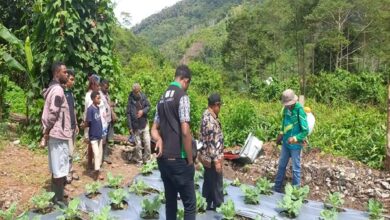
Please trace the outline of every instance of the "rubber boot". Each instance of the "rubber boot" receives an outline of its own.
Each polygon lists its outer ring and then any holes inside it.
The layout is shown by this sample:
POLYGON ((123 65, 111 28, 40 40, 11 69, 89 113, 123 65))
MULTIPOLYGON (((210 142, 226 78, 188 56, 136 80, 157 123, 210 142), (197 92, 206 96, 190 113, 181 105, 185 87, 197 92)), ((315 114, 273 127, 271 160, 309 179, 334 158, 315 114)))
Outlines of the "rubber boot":
POLYGON ((53 203, 61 208, 65 208, 66 207, 66 203, 64 197, 64 191, 65 181, 65 177, 61 178, 52 178, 52 190, 55 194, 53 198, 53 203))

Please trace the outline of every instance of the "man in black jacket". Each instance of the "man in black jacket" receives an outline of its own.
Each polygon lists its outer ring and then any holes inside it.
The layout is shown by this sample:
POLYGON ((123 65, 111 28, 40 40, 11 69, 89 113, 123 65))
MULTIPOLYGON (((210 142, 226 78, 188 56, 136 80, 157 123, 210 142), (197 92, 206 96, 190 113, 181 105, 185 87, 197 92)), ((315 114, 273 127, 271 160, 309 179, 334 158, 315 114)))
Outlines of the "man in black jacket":
POLYGON ((186 91, 190 85, 191 77, 191 71, 187 66, 181 65, 176 70, 175 77, 175 81, 170 84, 167 89, 162 95, 160 100, 157 105, 157 109, 152 129, 152 136, 156 143, 156 148, 159 168, 164 185, 166 202, 166 220, 175 220, 177 212, 177 193, 179 193, 184 207, 184 220, 195 220, 196 216, 196 199, 194 185, 194 175, 195 171, 193 162, 192 149, 192 138, 190 130, 190 101, 186 91))
POLYGON ((133 160, 140 165, 150 160, 151 151, 150 144, 150 138, 149 127, 147 119, 147 115, 150 109, 150 104, 146 96, 141 91, 141 87, 137 82, 133 86, 132 91, 129 95, 128 99, 127 110, 127 119, 128 123, 129 133, 134 135, 136 144, 135 149, 133 160), (142 148, 144 152, 142 154, 142 148))

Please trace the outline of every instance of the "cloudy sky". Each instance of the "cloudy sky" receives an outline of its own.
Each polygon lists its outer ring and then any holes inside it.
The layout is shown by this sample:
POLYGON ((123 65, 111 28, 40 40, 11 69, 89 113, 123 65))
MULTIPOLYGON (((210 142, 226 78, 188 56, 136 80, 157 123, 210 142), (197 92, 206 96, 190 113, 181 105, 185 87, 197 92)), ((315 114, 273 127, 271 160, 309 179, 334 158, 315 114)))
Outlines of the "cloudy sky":
POLYGON ((160 11, 166 7, 172 6, 172 5, 181 0, 115 0, 116 4, 115 13, 119 21, 122 21, 121 14, 121 12, 126 12, 130 13, 131 17, 131 25, 133 26, 138 23, 143 19, 147 17, 160 11))

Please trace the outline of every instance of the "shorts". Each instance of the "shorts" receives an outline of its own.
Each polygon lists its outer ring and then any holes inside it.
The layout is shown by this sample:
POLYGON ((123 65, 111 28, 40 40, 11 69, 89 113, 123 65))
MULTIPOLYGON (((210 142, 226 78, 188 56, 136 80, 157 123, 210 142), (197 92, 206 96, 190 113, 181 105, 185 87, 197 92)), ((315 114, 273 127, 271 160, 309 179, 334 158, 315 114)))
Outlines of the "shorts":
POLYGON ((53 175, 53 178, 61 178, 67 176, 69 172, 69 140, 63 140, 51 137, 49 137, 48 146, 48 151, 49 167, 50 171, 53 175))

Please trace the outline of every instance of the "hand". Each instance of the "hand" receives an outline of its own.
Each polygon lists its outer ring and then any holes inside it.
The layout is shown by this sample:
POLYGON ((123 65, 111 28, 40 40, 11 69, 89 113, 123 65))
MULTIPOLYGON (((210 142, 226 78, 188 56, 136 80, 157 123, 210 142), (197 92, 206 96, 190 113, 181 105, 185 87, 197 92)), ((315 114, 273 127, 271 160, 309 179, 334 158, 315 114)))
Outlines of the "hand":
POLYGON ((157 155, 157 159, 158 158, 162 156, 163 148, 163 143, 161 138, 158 140, 157 141, 155 147, 155 149, 157 153, 156 157, 157 155))
POLYGON ((294 137, 289 137, 288 140, 288 144, 292 144, 297 142, 296 138, 294 137))
POLYGON ((139 118, 143 116, 143 112, 144 111, 140 110, 138 111, 136 116, 138 117, 136 118, 139 118))
POLYGON ((133 132, 133 130, 131 129, 129 129, 129 134, 130 136, 133 132))
POLYGON ((276 144, 278 145, 282 143, 281 142, 283 138, 283 134, 279 134, 276 140, 276 144))
POLYGON ((203 166, 207 168, 211 168, 211 162, 207 160, 203 159, 202 155, 201 157, 200 155, 199 159, 203 166))
POLYGON ((216 172, 221 173, 222 171, 222 164, 221 160, 217 160, 219 161, 215 161, 215 166, 216 172))
POLYGON ((79 133, 79 128, 80 127, 76 126, 75 133, 77 136, 79 133))

